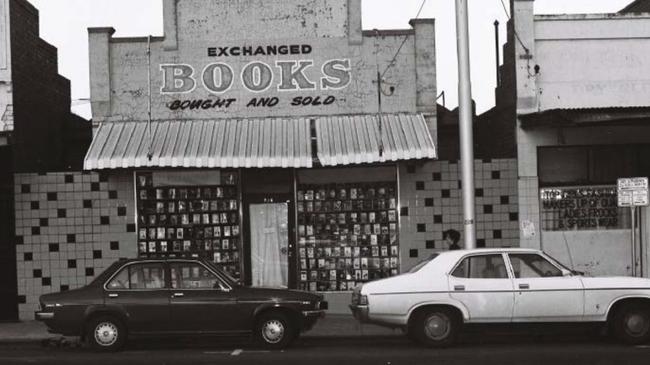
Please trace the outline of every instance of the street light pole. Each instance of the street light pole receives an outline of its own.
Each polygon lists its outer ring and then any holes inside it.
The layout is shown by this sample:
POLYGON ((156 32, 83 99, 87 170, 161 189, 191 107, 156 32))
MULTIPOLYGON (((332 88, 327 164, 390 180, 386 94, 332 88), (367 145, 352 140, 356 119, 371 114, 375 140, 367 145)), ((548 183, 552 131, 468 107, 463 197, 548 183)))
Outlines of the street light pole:
POLYGON ((468 11, 467 0, 456 0, 456 18, 457 40, 459 83, 459 123, 460 137, 461 169, 464 235, 465 249, 471 249, 476 248, 475 209, 474 180, 473 121, 473 115, 470 74, 469 37, 468 22, 468 11))

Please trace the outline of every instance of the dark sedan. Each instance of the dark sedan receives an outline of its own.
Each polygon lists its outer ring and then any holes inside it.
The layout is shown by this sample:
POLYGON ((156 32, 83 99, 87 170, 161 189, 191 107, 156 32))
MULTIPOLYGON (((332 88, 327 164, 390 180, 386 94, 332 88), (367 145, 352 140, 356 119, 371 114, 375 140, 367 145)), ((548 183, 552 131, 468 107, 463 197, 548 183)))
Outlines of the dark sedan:
POLYGON ((281 289, 251 288, 243 286, 211 262, 195 259, 136 259, 116 262, 84 288, 40 296, 40 309, 36 314, 37 319, 45 322, 50 332, 70 336, 80 336, 95 349, 103 351, 117 350, 125 344, 128 335, 193 335, 200 334, 223 335, 252 335, 261 344, 270 348, 285 348, 302 332, 311 328, 327 307, 321 296, 305 292, 281 289))

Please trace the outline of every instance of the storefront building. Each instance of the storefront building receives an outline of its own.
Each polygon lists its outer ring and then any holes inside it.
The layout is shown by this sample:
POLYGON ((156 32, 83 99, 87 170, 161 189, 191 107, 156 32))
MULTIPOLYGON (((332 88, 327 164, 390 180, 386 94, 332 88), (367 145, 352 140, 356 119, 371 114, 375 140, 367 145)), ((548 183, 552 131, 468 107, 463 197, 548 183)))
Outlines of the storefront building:
POLYGON ((647 208, 640 208, 637 216, 636 243, 632 246, 630 209, 617 207, 616 178, 650 176, 650 132, 650 82, 645 75, 649 64, 647 54, 650 14, 592 14, 537 16, 533 14, 534 1, 514 0, 512 4, 514 27, 520 41, 511 34, 506 49, 511 60, 509 72, 516 75, 518 169, 519 173, 519 205, 522 247, 542 248, 573 268, 594 275, 632 275, 636 266, 637 275, 648 276, 648 258, 650 217, 647 208))

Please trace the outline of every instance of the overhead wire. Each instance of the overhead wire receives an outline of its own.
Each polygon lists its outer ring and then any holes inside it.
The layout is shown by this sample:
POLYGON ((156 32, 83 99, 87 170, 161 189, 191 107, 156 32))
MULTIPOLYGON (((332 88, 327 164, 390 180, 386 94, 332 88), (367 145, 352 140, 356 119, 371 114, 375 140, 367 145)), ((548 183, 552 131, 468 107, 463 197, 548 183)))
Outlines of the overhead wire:
MULTIPOLYGON (((390 68, 392 68, 395 64, 395 62, 401 51, 407 40, 409 39, 410 35, 408 35, 404 37, 404 38, 390 62, 385 69, 381 74, 381 78, 383 79, 383 78, 390 68)), ((415 19, 418 19, 427 1, 428 0, 423 0, 415 17, 415 19)))

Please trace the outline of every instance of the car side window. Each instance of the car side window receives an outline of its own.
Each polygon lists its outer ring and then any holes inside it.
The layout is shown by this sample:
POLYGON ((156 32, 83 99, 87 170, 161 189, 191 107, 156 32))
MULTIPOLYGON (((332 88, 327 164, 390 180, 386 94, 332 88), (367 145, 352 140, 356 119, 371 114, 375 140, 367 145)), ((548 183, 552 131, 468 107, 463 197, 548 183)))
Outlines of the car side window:
POLYGON ((543 257, 537 254, 509 254, 510 261, 516 278, 529 278, 552 277, 559 277, 563 276, 562 271, 543 257))
POLYGON ((489 255, 477 255, 464 258, 452 273, 451 275, 459 278, 482 279, 507 279, 508 275, 502 255, 498 254, 491 254, 489 255))
POLYGON ((114 290, 122 290, 153 289, 163 289, 165 286, 165 274, 163 265, 160 263, 143 263, 141 264, 134 264, 126 266, 108 283, 107 288, 114 290))
POLYGON ((172 263, 170 267, 171 269, 171 280, 172 288, 177 289, 213 289, 223 287, 219 278, 201 264, 189 262, 184 262, 180 263, 172 263))

